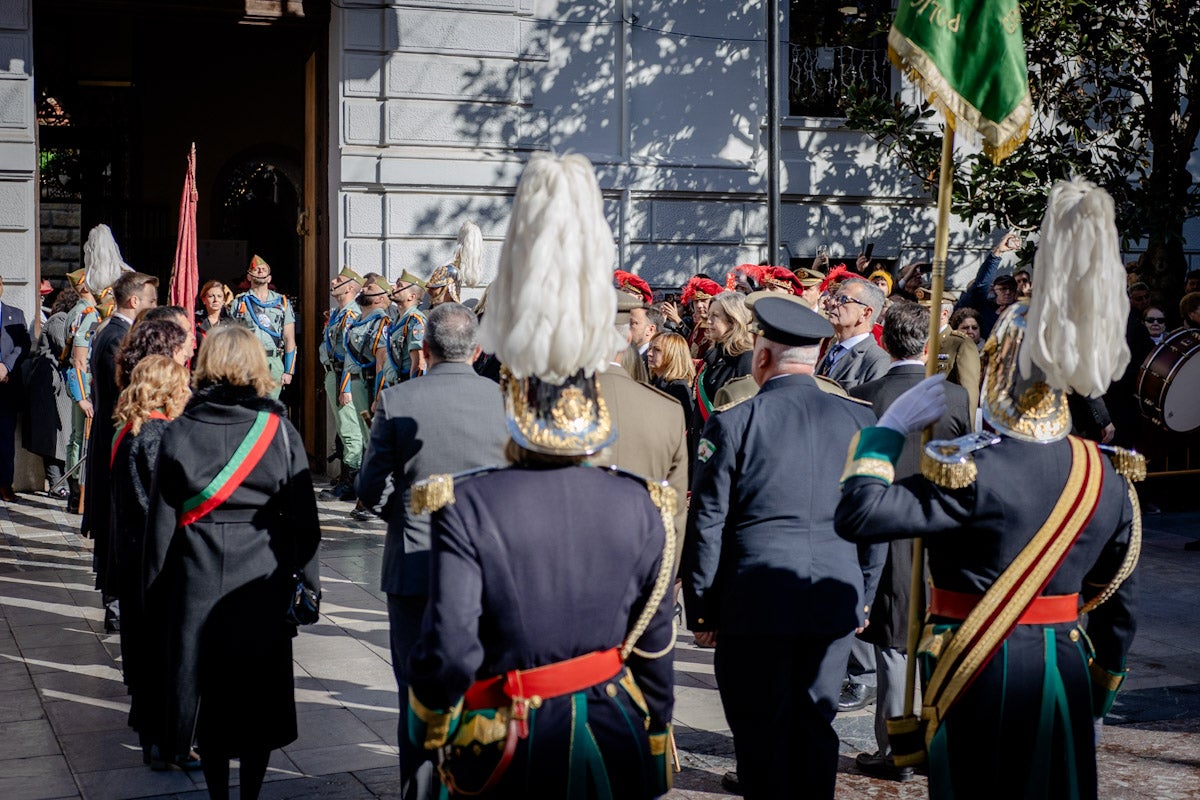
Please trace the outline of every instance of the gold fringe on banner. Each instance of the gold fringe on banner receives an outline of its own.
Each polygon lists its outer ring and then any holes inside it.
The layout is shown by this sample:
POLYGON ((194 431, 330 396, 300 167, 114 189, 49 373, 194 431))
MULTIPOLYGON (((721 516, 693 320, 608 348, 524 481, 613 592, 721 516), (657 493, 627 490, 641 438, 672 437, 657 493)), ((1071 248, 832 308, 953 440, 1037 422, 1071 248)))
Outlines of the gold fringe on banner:
POLYGON ((960 120, 972 131, 981 137, 984 152, 995 165, 1014 152, 1027 137, 1032 117, 1032 102, 1028 90, 1018 105, 1004 120, 992 121, 953 89, 929 56, 907 37, 893 27, 888 36, 888 57, 892 64, 919 87, 928 101, 942 112, 950 129, 964 133, 958 124, 960 120))

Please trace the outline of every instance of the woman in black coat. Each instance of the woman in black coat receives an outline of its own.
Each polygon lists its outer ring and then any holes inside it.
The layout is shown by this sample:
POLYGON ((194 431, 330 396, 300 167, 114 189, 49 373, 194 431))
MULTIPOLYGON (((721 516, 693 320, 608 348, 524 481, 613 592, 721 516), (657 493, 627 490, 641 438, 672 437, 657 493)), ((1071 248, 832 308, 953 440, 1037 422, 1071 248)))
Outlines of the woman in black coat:
POLYGON ((753 318, 742 294, 735 292, 722 292, 712 299, 709 307, 707 332, 712 345, 705 355, 696 380, 697 414, 697 427, 701 431, 712 411, 717 391, 732 380, 750 374, 753 357, 754 338, 750 328, 753 318))
POLYGON ((695 369, 685 337, 679 334, 667 332, 656 335, 652 340, 646 354, 651 376, 651 385, 674 397, 682 406, 688 439, 689 483, 693 470, 698 434, 698 426, 695 420, 697 414, 694 395, 695 369))
POLYGON ((241 759, 241 797, 256 798, 262 786, 270 751, 297 739, 291 641, 297 630, 286 618, 298 571, 310 587, 317 589, 320 532, 308 461, 298 432, 285 417, 285 407, 265 395, 274 386, 261 345, 247 328, 224 325, 207 335, 196 359, 192 401, 163 436, 148 523, 144 576, 148 605, 164 607, 168 623, 161 629, 166 654, 165 721, 162 743, 173 754, 187 751, 194 729, 211 798, 228 798, 229 758, 241 759))
MULTIPOLYGON (((117 589, 122 611, 120 637, 123 676, 131 698, 129 725, 139 733, 145 761, 156 769, 164 769, 167 765, 151 737, 158 694, 150 683, 162 677, 162 663, 156 663, 148 647, 154 625, 148 621, 141 588, 143 546, 153 478, 161 440, 170 421, 181 413, 190 395, 187 369, 169 357, 162 355, 147 355, 132 370, 127 387, 119 397, 114 417, 118 433, 112 445, 111 478, 113 550, 117 561, 117 589)), ((184 750, 178 756, 177 765, 186 769, 199 768, 199 762, 184 750)))

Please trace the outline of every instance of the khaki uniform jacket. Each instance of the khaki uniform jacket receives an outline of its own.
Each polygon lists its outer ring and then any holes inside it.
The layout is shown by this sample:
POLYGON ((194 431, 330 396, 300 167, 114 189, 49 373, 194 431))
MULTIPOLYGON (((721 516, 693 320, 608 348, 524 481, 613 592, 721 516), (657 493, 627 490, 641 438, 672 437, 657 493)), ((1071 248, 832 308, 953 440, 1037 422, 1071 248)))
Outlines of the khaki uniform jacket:
POLYGON ((970 419, 973 423, 979 403, 981 380, 981 362, 977 346, 970 338, 960 332, 943 329, 940 341, 938 367, 939 373, 947 374, 947 381, 960 385, 967 391, 970 419))
POLYGON ((675 535, 676 539, 676 571, 682 554, 683 540, 687 514, 688 464, 684 414, 678 400, 663 392, 635 381, 620 367, 613 365, 598 376, 599 387, 618 433, 615 443, 600 453, 592 462, 599 466, 614 465, 649 479, 668 482, 676 493, 675 535))

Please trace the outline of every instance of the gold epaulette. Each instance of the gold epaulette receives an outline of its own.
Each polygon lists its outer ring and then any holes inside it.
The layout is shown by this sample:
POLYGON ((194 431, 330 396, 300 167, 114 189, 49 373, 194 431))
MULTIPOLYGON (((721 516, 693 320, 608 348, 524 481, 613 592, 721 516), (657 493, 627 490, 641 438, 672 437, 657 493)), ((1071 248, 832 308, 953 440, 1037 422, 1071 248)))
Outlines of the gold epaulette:
POLYGON ((1132 482, 1139 482, 1145 480, 1147 472, 1147 463, 1144 455, 1134 450, 1101 444, 1100 450, 1108 455, 1116 472, 1132 482))
POLYGON ((458 480, 499 469, 495 465, 470 470, 455 474, 435 474, 413 484, 410 490, 410 511, 414 514, 429 514, 455 503, 455 484, 458 480))
POLYGON ((974 483, 977 477, 977 469, 972 453, 998 443, 1002 437, 986 433, 977 433, 964 436, 951 440, 937 440, 929 442, 922 452, 920 461, 922 475, 929 481, 942 488, 955 490, 964 488, 974 483))
POLYGON ((427 514, 438 510, 454 502, 454 480, 451 474, 438 474, 413 484, 411 488, 410 508, 413 514, 427 514))

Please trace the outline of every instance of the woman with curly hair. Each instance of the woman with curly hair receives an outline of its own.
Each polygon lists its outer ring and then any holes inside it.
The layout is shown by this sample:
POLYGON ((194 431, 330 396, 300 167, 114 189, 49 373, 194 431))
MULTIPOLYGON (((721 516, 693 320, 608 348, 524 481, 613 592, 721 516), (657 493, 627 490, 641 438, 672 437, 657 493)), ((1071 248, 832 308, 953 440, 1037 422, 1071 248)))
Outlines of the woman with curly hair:
POLYGON ((119 390, 124 390, 136 365, 145 357, 151 355, 161 355, 171 358, 181 365, 185 364, 191 354, 188 345, 188 334, 174 318, 170 317, 144 319, 135 324, 121 345, 115 357, 117 386, 119 390))
MULTIPOLYGON (((152 482, 162 437, 170 421, 181 413, 190 395, 187 369, 166 355, 147 355, 131 370, 127 387, 119 397, 114 415, 117 428, 111 454, 112 531, 117 570, 117 593, 122 610, 120 638, 124 679, 131 698, 129 725, 139 733, 144 760, 157 770, 167 766, 150 735, 150 722, 156 718, 154 691, 147 688, 162 675, 161 664, 156 663, 148 647, 148 631, 153 625, 143 604, 141 579, 143 543, 152 482)), ((185 755, 175 763, 185 769, 199 768, 194 755, 185 755)))
POLYGON ((709 302, 706 333, 712 345, 705 354, 696 380, 697 424, 701 429, 713 410, 713 400, 718 390, 731 380, 750 374, 753 355, 754 337, 750 329, 753 318, 744 296, 737 292, 721 292, 709 302))

